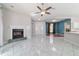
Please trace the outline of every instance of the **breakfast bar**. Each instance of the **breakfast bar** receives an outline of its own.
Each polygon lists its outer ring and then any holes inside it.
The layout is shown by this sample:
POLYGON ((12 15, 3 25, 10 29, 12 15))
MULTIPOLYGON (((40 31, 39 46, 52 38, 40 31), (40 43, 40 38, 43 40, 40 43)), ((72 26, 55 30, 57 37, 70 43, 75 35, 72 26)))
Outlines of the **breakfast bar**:
POLYGON ((64 40, 73 44, 79 46, 79 32, 66 32, 64 35, 64 40))

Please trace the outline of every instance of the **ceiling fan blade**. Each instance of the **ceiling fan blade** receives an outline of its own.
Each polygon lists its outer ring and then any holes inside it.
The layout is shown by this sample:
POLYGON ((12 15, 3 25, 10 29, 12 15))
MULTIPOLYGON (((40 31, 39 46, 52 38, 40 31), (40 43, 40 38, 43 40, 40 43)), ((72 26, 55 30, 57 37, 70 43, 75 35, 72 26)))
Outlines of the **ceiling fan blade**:
POLYGON ((52 14, 49 12, 44 12, 47 14, 52 14))
POLYGON ((38 5, 37 7, 41 12, 42 10, 38 5))
POLYGON ((35 12, 35 14, 41 13, 39 12, 35 12))
POLYGON ((45 9, 46 11, 52 8, 53 7, 49 7, 45 9))

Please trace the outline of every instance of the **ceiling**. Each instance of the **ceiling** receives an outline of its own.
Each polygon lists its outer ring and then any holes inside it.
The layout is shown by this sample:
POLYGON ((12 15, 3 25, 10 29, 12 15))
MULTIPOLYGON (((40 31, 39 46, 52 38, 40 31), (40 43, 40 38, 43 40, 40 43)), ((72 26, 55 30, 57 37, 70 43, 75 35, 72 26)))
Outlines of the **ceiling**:
MULTIPOLYGON (((49 6, 51 6, 55 8, 56 9, 49 10, 51 14, 53 17, 56 16, 64 16, 68 17, 66 16, 70 17, 74 17, 72 16, 77 17, 79 17, 79 3, 45 3, 44 7, 47 8, 49 6)), ((39 11, 36 6, 38 5, 41 6, 41 4, 36 3, 38 4, 34 3, 3 3, 3 7, 4 6, 9 9, 14 11, 22 13, 31 15, 33 13, 31 12, 35 12, 39 11)))

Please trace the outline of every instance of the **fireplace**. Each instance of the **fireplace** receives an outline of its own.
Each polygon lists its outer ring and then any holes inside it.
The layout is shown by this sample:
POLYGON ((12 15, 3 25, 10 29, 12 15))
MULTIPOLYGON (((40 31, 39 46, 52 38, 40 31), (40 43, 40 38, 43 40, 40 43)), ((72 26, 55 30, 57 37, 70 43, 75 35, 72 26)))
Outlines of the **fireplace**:
POLYGON ((24 36, 24 29, 12 29, 12 39, 14 39, 23 38, 24 36))

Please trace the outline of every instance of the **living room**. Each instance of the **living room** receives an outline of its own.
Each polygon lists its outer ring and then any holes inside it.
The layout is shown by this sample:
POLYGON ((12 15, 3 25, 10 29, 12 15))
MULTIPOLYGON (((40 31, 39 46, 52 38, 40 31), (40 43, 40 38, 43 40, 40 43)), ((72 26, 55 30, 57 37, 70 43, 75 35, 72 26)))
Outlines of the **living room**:
POLYGON ((0 31, 2 32, 0 33, 0 50, 1 52, 0 53, 1 55, 15 55, 16 56, 16 55, 36 55, 36 56, 40 56, 40 55, 55 55, 56 56, 62 55, 62 56, 69 55, 70 57, 71 55, 79 55, 79 53, 78 52, 79 50, 78 50, 79 48, 77 46, 79 46, 79 41, 78 40, 79 27, 78 26, 79 25, 78 22, 79 22, 79 16, 78 16, 79 15, 79 12, 77 12, 79 9, 78 7, 79 5, 78 3, 74 3, 72 4, 72 3, 20 3, 18 4, 18 3, 2 3, 0 4, 0 31), (54 42, 56 44, 55 47, 54 46, 52 46, 54 42), (78 49, 75 48, 75 44, 78 49), (44 51, 44 48, 46 48, 46 50, 44 51), (71 50, 75 51, 75 52, 72 52, 71 50), (77 38, 76 40, 73 39, 77 38), (69 49, 66 51, 67 48, 69 49), (25 48, 28 47, 28 49, 25 48), (63 50, 63 53, 62 53, 62 50, 63 50), (15 52, 18 51, 18 53, 15 52), (22 52, 19 52, 19 51, 22 51, 22 52), (53 51, 53 53, 50 52, 53 51), (51 24, 53 24, 52 26, 51 24), (74 47, 74 49, 72 47, 74 47), (19 48, 20 50, 18 50, 19 48), (24 50, 23 52, 22 50, 24 50), (34 52, 32 52, 34 50, 34 52), (44 10, 44 9, 46 9, 44 10), (71 38, 71 37, 73 37, 71 38), (21 43, 19 44, 19 43, 21 43), (50 46, 48 47, 48 46, 50 46), (64 47, 64 46, 66 46, 64 47), (21 49, 22 48, 22 50, 21 49), (34 48, 32 49, 32 48, 34 48), (52 49, 50 50, 50 49, 52 49), (30 52, 30 51, 32 51, 30 52), (48 51, 50 51, 48 52, 48 51), (21 40, 22 39, 22 40, 21 40), (24 40, 25 39, 25 40, 24 40), (56 41, 55 41, 56 40, 56 41), (25 49, 26 49, 26 50, 25 49), (56 51, 56 52, 55 52, 56 51))

